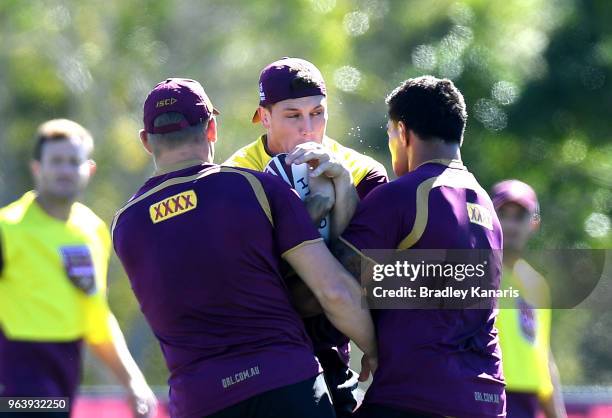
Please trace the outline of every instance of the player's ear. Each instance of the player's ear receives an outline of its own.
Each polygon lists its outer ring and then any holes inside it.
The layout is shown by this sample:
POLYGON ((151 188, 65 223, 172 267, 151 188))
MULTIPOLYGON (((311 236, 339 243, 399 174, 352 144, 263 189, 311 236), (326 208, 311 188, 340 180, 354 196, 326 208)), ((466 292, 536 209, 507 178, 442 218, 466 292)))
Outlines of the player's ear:
POLYGON ((96 173, 97 169, 97 165, 95 161, 92 159, 86 160, 89 167, 90 176, 92 176, 96 173))
POLYGON ((539 229, 540 227, 541 221, 539 213, 534 213, 531 218, 531 226, 530 230, 531 234, 532 234, 536 233, 539 229))
POLYGON ((398 124, 398 136, 401 142, 404 147, 408 146, 409 140, 409 135, 411 131, 409 130, 403 121, 399 121, 398 124))
POLYGON ((147 132, 143 129, 142 128, 139 132, 140 139, 142 144, 145 149, 149 154, 153 154, 153 152, 151 144, 150 144, 147 132))
POLYGON ((264 107, 260 106, 257 111, 258 111, 260 120, 265 129, 270 129, 271 123, 271 111, 264 107))
POLYGON ((216 119, 213 117, 211 117, 207 125, 206 132, 205 134, 208 141, 212 143, 216 142, 217 138, 217 128, 216 119))
POLYGON ((40 161, 34 159, 30 161, 30 170, 33 177, 33 178, 37 179, 40 175, 41 169, 41 165, 40 161))

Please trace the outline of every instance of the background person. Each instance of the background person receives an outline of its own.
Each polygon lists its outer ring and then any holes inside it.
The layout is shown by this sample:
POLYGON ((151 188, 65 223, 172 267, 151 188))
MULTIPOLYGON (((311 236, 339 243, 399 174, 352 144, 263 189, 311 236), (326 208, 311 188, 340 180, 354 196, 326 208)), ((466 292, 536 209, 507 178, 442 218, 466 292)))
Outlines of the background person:
POLYGON ((90 156, 93 150, 93 140, 89 132, 76 122, 64 119, 53 119, 39 126, 31 168, 36 188, 0 210, 0 397, 67 397, 73 402, 81 376, 81 354, 83 341, 113 373, 127 390, 135 416, 154 416, 156 407, 155 397, 130 354, 118 325, 107 304, 106 295, 107 267, 110 255, 110 238, 107 225, 88 208, 76 201, 97 168, 90 156))
POLYGON ((500 310, 496 324, 498 328, 503 357, 503 368, 506 381, 507 407, 507 418, 535 418, 541 410, 547 418, 563 418, 567 417, 563 400, 558 372, 550 347, 551 316, 550 303, 550 292, 545 279, 522 258, 530 237, 538 230, 540 222, 539 206, 536 194, 531 186, 518 180, 513 179, 500 182, 493 186, 491 194, 504 234, 504 239, 502 287, 520 289, 521 297, 512 301, 512 305, 504 304, 500 310))

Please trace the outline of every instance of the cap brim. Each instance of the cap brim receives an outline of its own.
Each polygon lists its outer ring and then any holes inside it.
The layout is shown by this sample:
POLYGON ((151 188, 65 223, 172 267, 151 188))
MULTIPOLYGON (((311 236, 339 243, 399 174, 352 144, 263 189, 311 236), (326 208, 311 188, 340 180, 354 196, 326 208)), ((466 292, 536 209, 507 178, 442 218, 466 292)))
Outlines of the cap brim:
POLYGON ((213 107, 213 109, 212 113, 215 115, 220 115, 220 113, 217 109, 213 107))
POLYGON ((256 109, 254 114, 252 118, 252 123, 257 123, 261 121, 261 119, 259 113, 259 109, 260 108, 256 109))

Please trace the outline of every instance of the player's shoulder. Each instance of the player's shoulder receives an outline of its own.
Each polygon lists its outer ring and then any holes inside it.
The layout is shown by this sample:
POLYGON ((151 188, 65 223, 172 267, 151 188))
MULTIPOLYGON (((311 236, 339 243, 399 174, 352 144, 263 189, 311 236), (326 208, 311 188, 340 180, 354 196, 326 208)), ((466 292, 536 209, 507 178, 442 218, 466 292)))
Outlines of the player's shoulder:
POLYGON ((372 190, 362 201, 368 205, 387 210, 391 210, 394 208, 406 209, 406 205, 412 205, 416 202, 419 195, 431 189, 431 185, 424 182, 429 178, 421 173, 411 172, 403 175, 385 184, 382 184, 372 190))
POLYGON ((408 196, 413 193, 416 193, 419 188, 426 187, 426 182, 433 180, 436 176, 435 174, 426 172, 424 171, 416 170, 404 174, 383 186, 389 186, 388 188, 397 193, 403 193, 408 196))
POLYGON ((417 188, 412 186, 412 182, 408 181, 403 176, 399 178, 384 184, 382 184, 372 190, 362 201, 367 203, 376 205, 378 204, 386 207, 390 207, 403 204, 403 202, 415 200, 411 195, 417 188))
POLYGON ((98 227, 102 227, 106 228, 106 223, 90 208, 86 205, 79 202, 75 202, 72 207, 73 213, 79 223, 92 226, 98 227))
POLYGON ((249 168, 255 170, 262 171, 270 157, 266 153, 263 140, 263 136, 261 136, 254 141, 244 146, 233 153, 226 161, 222 163, 223 166, 234 167, 240 167, 249 168))
POLYGON ((17 223, 22 220, 27 210, 27 206, 24 205, 18 200, 8 204, 0 209, 0 223, 7 224, 12 224, 17 223))
POLYGON ((531 302, 534 306, 542 308, 549 307, 550 299, 550 288, 545 278, 532 266, 524 259, 520 258, 514 265, 513 270, 514 275, 519 281, 524 291, 524 298, 531 302))
POLYGON ((481 200, 485 201, 490 200, 486 191, 482 187, 472 172, 467 169, 460 160, 432 160, 424 163, 405 176, 415 184, 420 184, 429 189, 436 189, 440 187, 449 187, 459 189, 469 189, 477 193, 481 200))
POLYGON ((0 209, 0 223, 7 224, 16 224, 21 222, 24 218, 30 207, 35 200, 36 196, 33 191, 28 191, 23 196, 16 200, 1 208, 0 209))
POLYGON ((540 284, 545 282, 544 277, 532 266, 526 260, 521 258, 514 264, 513 272, 520 278, 524 280, 528 280, 536 282, 540 284))
POLYGON ((248 179, 253 177, 259 181, 268 181, 271 176, 259 170, 246 167, 238 166, 232 166, 220 165, 217 173, 224 175, 228 175, 235 174, 243 177, 248 179))
MULTIPOLYGON (((229 175, 234 181, 242 182, 244 185, 248 185, 257 192, 260 188, 264 191, 266 195, 275 195, 278 193, 284 194, 292 188, 279 177, 265 172, 248 168, 238 167, 219 166, 219 174, 223 176, 227 180, 229 175)), ((233 189, 238 192, 237 188, 233 189)))
POLYGON ((382 164, 373 158, 357 151, 351 148, 341 144, 336 140, 326 136, 324 139, 324 145, 329 148, 332 152, 346 164, 352 167, 360 167, 366 171, 379 171, 386 174, 386 169, 382 164))
POLYGON ((239 161, 247 158, 253 154, 257 147, 258 140, 256 140, 242 147, 237 150, 226 159, 221 165, 228 166, 237 166, 239 161))

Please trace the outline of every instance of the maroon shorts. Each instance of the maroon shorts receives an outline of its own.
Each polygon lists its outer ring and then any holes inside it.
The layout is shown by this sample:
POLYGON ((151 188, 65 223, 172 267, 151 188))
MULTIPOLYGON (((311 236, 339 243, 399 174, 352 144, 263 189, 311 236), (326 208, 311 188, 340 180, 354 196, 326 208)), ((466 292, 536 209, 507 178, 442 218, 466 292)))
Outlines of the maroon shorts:
POLYGON ((67 397, 71 399, 75 396, 81 377, 81 340, 66 342, 39 342, 8 340, 0 330, 0 397, 67 397))
POLYGON ((538 396, 534 393, 513 392, 507 391, 506 394, 506 404, 507 418, 536 418, 538 414, 539 408, 538 396))

